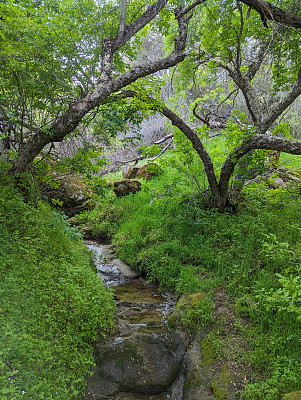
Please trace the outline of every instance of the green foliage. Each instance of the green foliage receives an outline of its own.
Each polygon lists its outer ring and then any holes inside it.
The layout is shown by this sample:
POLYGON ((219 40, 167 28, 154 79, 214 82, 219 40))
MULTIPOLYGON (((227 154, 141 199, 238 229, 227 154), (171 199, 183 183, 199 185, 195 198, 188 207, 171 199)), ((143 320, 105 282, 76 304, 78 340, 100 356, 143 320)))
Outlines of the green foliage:
POLYGON ((135 99, 125 99, 113 100, 109 99, 99 106, 95 117, 91 124, 94 135, 103 141, 109 143, 116 137, 118 133, 122 132, 126 133, 129 129, 129 123, 136 136, 129 138, 125 138, 124 140, 131 140, 133 141, 141 139, 139 132, 139 126, 142 121, 148 114, 147 110, 139 104, 139 101, 135 99))
POLYGON ((91 255, 82 243, 78 231, 68 225, 64 218, 42 202, 35 208, 24 202, 22 196, 16 191, 8 174, 8 168, 1 163, 0 202, 0 222, 1 226, 0 239, 0 321, 0 399, 54 399, 67 400, 81 398, 85 385, 85 379, 93 362, 93 344, 101 333, 102 337, 113 328, 114 305, 111 293, 106 290, 92 268, 91 255))
POLYGON ((105 242, 110 241, 113 235, 117 230, 119 226, 124 211, 121 205, 109 203, 101 209, 96 208, 90 212, 84 212, 78 215, 77 216, 78 221, 86 227, 90 231, 94 238, 105 242))
MULTIPOLYGON (((122 198, 109 197, 99 210, 85 215, 85 219, 97 230, 110 218, 110 209, 123 210, 118 215, 119 223, 112 222, 110 235, 118 255, 131 266, 144 272, 150 280, 158 283, 160 287, 167 287, 180 295, 206 291, 208 295, 208 304, 203 303, 196 315, 183 315, 185 326, 194 330, 210 323, 212 315, 210 301, 213 288, 224 286, 236 300, 238 312, 248 318, 254 327, 249 332, 249 344, 252 349, 248 355, 252 366, 261 378, 251 385, 247 386, 243 395, 244 399, 277 399, 283 392, 299 389, 301 382, 299 362, 301 344, 299 335, 300 327, 300 219, 301 203, 299 187, 271 190, 263 183, 248 185, 244 190, 244 202, 236 214, 222 214, 206 209, 204 193, 200 195, 191 184, 191 174, 195 174, 198 181, 203 183, 202 171, 198 171, 188 143, 187 152, 182 151, 186 145, 183 140, 181 152, 167 153, 159 163, 164 173, 144 183, 141 192, 122 198), (184 173, 187 165, 192 171, 188 174, 184 173)), ((214 147, 210 144, 209 150, 214 153, 214 147)))

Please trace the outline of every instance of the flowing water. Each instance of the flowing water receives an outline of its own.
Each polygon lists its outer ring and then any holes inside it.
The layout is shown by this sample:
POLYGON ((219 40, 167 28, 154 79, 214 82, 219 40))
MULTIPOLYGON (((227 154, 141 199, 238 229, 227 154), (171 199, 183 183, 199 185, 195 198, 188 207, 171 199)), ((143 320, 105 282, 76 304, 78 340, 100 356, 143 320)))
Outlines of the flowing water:
POLYGON ((154 333, 160 333, 167 332, 167 319, 174 310, 175 302, 170 294, 160 293, 155 285, 148 282, 144 279, 136 272, 132 270, 120 260, 114 258, 111 245, 106 245, 91 241, 86 241, 86 245, 94 254, 97 273, 107 287, 109 286, 114 288, 115 297, 117 301, 118 311, 117 315, 118 323, 119 336, 127 335, 129 331, 136 331, 154 333))
MULTIPOLYGON (((177 389, 180 380, 178 372, 172 389, 164 389, 163 393, 143 393, 143 387, 140 383, 137 375, 137 389, 140 393, 136 394, 135 383, 133 384, 134 390, 122 388, 132 379, 124 379, 125 383, 118 383, 113 375, 107 378, 108 371, 116 370, 116 364, 121 363, 120 359, 108 361, 113 349, 119 346, 123 346, 121 352, 126 353, 129 338, 142 336, 156 342, 155 347, 150 347, 150 352, 157 352, 157 348, 163 347, 163 356, 167 353, 164 347, 169 340, 169 333, 167 321, 175 306, 175 302, 171 294, 160 293, 155 285, 151 284, 141 277, 120 260, 114 258, 112 246, 101 244, 87 240, 86 245, 94 254, 97 273, 107 287, 112 286, 118 309, 115 335, 107 340, 105 345, 99 351, 102 355, 105 350, 109 355, 105 356, 103 370, 101 365, 88 382, 86 395, 87 399, 95 399, 108 398, 116 400, 122 399, 127 400, 181 400, 181 387, 177 389), (109 353, 108 346, 111 346, 109 353)), ((137 365, 131 366, 132 358, 124 361, 124 368, 137 370, 137 365)), ((156 392, 156 387, 153 383, 150 390, 156 392)), ((148 355, 143 363, 149 363, 148 355)), ((140 354, 145 350, 139 350, 140 354)), ((150 372, 150 379, 153 372, 150 372)), ((123 370, 122 375, 126 375, 123 370)))

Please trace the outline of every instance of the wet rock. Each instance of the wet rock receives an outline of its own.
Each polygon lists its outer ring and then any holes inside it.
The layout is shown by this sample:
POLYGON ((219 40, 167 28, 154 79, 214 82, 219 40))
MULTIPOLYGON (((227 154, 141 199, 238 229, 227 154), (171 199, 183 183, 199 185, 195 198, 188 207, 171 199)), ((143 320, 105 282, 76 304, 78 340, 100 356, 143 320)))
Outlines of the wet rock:
POLYGON ((136 192, 141 190, 141 183, 139 180, 131 179, 126 179, 119 181, 115 181, 113 186, 113 190, 117 197, 120 197, 125 196, 131 193, 136 193, 136 192))
POLYGON ((180 371, 183 359, 188 343, 187 338, 180 332, 160 335, 152 335, 141 333, 136 333, 124 338, 117 338, 111 343, 99 343, 96 348, 96 360, 97 368, 96 375, 118 385, 119 390, 145 394, 156 394, 161 393, 167 390, 176 378, 180 371))
MULTIPOLYGON (((97 267, 98 274, 106 286, 114 286, 123 285, 129 281, 135 278, 139 275, 136 271, 134 271, 128 266, 120 260, 114 258, 113 249, 112 245, 100 245, 96 242, 87 240, 86 243, 87 247, 94 253, 95 262, 97 267)), ((86 233, 89 235, 89 229, 86 233)))
POLYGON ((121 260, 119 259, 114 259, 114 264, 121 272, 127 279, 133 279, 138 277, 139 275, 139 273, 138 272, 133 270, 126 264, 121 260))

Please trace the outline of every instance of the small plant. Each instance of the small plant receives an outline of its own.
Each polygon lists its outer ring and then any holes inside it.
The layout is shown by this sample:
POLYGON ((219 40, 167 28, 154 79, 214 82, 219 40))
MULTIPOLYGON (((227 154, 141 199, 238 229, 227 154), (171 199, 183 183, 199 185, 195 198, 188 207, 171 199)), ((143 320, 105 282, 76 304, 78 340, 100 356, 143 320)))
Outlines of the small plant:
MULTIPOLYGON (((294 263, 295 259, 294 252, 288 247, 290 247, 288 242, 280 242, 277 238, 275 234, 270 233, 268 234, 264 234, 265 239, 262 244, 262 249, 259 253, 263 258, 266 262, 273 266, 273 263, 284 263, 284 262, 288 265, 294 263)), ((286 268, 286 272, 290 271, 288 266, 288 268, 286 268)))

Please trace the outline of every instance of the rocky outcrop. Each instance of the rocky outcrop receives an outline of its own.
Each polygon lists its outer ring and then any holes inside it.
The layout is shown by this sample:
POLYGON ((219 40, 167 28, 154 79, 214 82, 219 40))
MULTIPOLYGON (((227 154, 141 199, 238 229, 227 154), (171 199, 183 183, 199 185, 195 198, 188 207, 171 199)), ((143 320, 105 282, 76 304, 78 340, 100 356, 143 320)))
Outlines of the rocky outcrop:
POLYGON ((154 176, 158 175, 159 170, 160 170, 159 166, 155 163, 150 163, 142 166, 139 170, 137 174, 137 177, 141 178, 150 179, 154 176))
POLYGON ((141 190, 141 183, 139 180, 131 179, 126 179, 119 181, 115 181, 113 186, 113 190, 117 197, 120 197, 125 196, 131 193, 135 193, 140 190, 141 190))
POLYGON ((131 167, 123 174, 124 178, 125 179, 142 178, 149 179, 153 177, 154 176, 158 175, 160 168, 157 163, 149 163, 139 167, 134 167, 136 166, 131 167))
POLYGON ((123 176, 124 176, 124 179, 132 179, 136 178, 139 172, 140 168, 138 167, 130 167, 123 176))
POLYGON ((291 170, 287 168, 279 168, 279 169, 272 173, 267 179, 267 183, 269 187, 269 188, 274 189, 285 188, 294 184, 301 184, 301 171, 291 170))

